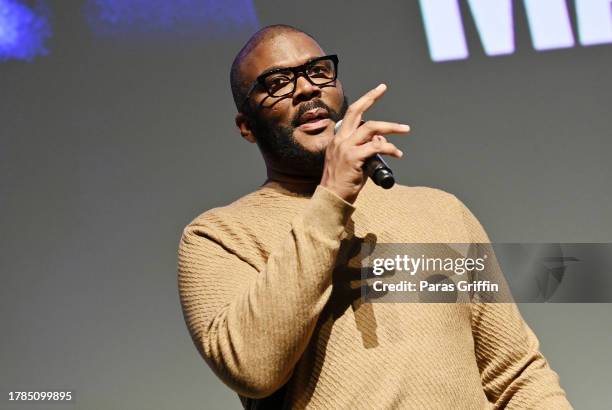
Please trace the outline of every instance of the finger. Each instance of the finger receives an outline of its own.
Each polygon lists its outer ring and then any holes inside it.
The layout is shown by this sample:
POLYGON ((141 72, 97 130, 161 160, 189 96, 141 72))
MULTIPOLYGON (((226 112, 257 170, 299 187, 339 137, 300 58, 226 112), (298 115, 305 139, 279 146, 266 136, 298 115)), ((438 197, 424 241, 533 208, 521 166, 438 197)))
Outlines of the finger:
POLYGON ((403 152, 397 148, 394 144, 388 142, 376 141, 371 141, 358 147, 357 155, 359 159, 364 161, 368 158, 376 154, 390 155, 397 158, 401 158, 403 156, 403 152))
POLYGON ((388 142, 387 141, 387 139, 383 136, 378 134, 373 136, 372 141, 388 142))
POLYGON ((343 119, 341 128, 352 130, 358 127, 363 113, 365 112, 383 95, 387 88, 385 84, 380 84, 375 88, 366 93, 352 104, 349 107, 343 119))
POLYGON ((354 132, 350 139, 351 143, 358 145, 364 144, 372 139, 375 135, 398 134, 404 134, 410 132, 410 127, 406 124, 402 124, 390 122, 378 121, 367 121, 354 132))

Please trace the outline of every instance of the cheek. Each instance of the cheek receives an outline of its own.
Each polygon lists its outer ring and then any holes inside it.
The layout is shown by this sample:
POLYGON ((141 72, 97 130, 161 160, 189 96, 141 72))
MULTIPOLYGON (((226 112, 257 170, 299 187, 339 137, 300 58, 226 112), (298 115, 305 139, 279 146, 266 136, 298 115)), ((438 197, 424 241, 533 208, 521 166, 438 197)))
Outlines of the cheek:
POLYGON ((338 79, 336 82, 336 84, 335 89, 339 99, 342 100, 344 95, 344 92, 342 84, 338 79))
POLYGON ((268 121, 276 122, 282 122, 287 110, 290 108, 286 100, 278 101, 270 97, 266 94, 258 95, 254 100, 258 107, 259 115, 268 121))
POLYGON ((279 119, 283 117, 283 113, 287 110, 282 108, 280 102, 273 107, 269 110, 269 114, 271 118, 275 119, 279 119))
POLYGON ((286 100, 282 100, 275 104, 271 107, 267 109, 267 117, 272 121, 279 124, 285 125, 289 123, 291 119, 289 118, 290 110, 290 104, 286 100))
POLYGON ((336 88, 330 89, 328 93, 327 94, 327 98, 332 104, 332 108, 336 109, 337 111, 341 108, 343 101, 343 91, 341 87, 342 86, 337 86, 336 88))

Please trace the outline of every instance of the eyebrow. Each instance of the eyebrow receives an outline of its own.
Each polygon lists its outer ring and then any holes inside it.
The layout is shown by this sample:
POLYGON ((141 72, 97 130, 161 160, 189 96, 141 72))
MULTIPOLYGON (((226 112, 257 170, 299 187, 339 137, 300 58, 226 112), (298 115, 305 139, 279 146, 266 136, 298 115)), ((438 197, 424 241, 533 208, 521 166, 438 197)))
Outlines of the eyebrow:
POLYGON ((295 66, 291 67, 281 66, 274 66, 269 68, 265 70, 260 74, 257 76, 259 77, 275 71, 291 68, 297 67, 308 64, 309 63, 313 61, 322 57, 325 57, 325 55, 322 56, 312 57, 302 64, 295 66))

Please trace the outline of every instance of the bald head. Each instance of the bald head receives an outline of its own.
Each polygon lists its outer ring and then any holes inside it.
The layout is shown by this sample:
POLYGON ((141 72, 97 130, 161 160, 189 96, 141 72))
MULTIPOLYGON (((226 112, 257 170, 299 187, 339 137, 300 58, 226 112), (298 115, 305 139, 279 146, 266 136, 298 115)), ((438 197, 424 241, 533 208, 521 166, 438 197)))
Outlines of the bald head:
POLYGON ((259 46, 272 41, 279 36, 290 33, 295 33, 307 36, 314 40, 314 38, 304 31, 288 25, 279 24, 264 27, 251 36, 251 37, 235 57, 232 64, 230 74, 230 81, 233 98, 239 112, 241 109, 240 105, 246 96, 250 83, 245 78, 243 68, 244 64, 248 59, 252 52, 259 46))

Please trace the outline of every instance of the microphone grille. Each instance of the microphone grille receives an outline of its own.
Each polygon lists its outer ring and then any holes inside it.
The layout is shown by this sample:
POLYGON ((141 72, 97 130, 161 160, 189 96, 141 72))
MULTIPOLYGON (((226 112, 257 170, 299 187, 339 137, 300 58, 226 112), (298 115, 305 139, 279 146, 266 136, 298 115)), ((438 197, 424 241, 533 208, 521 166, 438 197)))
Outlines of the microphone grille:
POLYGON ((342 121, 342 119, 337 122, 336 123, 334 127, 334 133, 335 135, 338 131, 341 125, 342 121))

